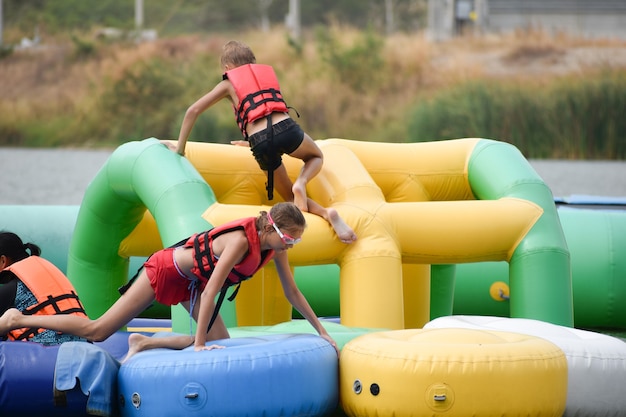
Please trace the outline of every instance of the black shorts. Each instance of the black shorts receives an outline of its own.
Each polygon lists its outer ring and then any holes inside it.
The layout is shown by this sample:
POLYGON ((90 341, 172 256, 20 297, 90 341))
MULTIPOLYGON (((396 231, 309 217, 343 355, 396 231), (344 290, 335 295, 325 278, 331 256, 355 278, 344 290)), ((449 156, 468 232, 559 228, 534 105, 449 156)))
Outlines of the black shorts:
POLYGON ((272 125, 273 133, 273 138, 271 142, 268 139, 268 130, 265 129, 248 137, 252 153, 262 170, 267 171, 272 171, 278 168, 282 162, 281 155, 293 153, 300 145, 304 139, 304 132, 293 119, 289 118, 272 125))

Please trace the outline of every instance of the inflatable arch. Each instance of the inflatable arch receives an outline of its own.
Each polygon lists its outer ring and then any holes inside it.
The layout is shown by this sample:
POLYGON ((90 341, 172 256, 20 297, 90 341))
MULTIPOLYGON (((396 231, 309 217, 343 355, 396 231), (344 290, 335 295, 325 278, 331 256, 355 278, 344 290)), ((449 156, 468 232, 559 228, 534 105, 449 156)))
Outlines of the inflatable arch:
MULTIPOLYGON (((308 227, 303 242, 289 252, 292 265, 339 264, 340 272, 341 323, 348 326, 396 329, 420 327, 430 319, 430 264, 442 265, 488 261, 508 261, 510 268, 511 316, 537 319, 568 326, 573 326, 572 289, 569 253, 551 192, 514 145, 480 138, 409 144, 389 144, 329 139, 317 141, 325 156, 324 168, 308 187, 309 195, 323 205, 335 207, 360 238, 354 245, 342 245, 324 219, 306 213, 308 227)), ((265 198, 265 179, 247 148, 219 144, 189 143, 185 159, 172 152, 154 138, 124 144, 116 150, 88 187, 79 211, 68 259, 68 275, 78 290, 90 316, 99 316, 117 297, 117 288, 126 280, 129 256, 144 256, 196 232, 238 217, 253 216, 270 204, 265 198)), ((274 271, 266 267, 261 279, 253 279, 243 287, 237 305, 238 325, 266 325, 291 319, 291 308, 283 298, 274 271)), ((302 163, 284 156, 289 175, 295 178, 302 163)), ((173 310, 174 330, 181 315, 173 310)))

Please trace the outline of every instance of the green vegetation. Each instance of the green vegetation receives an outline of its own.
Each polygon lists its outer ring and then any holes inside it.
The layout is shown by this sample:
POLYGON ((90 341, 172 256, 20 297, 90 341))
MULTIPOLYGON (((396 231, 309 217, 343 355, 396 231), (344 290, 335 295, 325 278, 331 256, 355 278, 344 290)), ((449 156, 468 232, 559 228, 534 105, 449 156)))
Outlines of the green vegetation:
MULTIPOLYGON (((260 28, 263 14, 271 25, 282 25, 289 10, 289 0, 231 0, 227 2, 220 0, 144 0, 144 27, 157 29, 162 36, 169 36, 198 33, 240 32, 260 28)), ((82 31, 100 27, 112 27, 124 29, 134 29, 134 0, 100 0, 96 1, 74 0, 3 0, 5 21, 13 33, 21 32, 19 36, 30 36, 35 26, 50 35, 66 33, 68 29, 82 31)), ((303 27, 311 28, 319 24, 327 25, 335 21, 361 28, 375 26, 382 32, 385 24, 385 1, 345 0, 300 1, 300 14, 303 27)), ((427 0, 394 0, 394 23, 397 30, 410 31, 425 26, 427 0)))
MULTIPOLYGON (((287 1, 273 1, 270 11, 274 28, 266 33, 256 29, 240 30, 258 18, 258 9, 242 11, 243 3, 234 1, 209 14, 210 1, 190 0, 176 2, 146 1, 146 26, 159 29, 158 41, 138 43, 131 39, 104 37, 98 28, 111 24, 122 29, 132 29, 132 1, 104 0, 90 9, 71 0, 32 1, 5 0, 5 17, 12 19, 4 39, 16 39, 32 31, 25 22, 36 22, 41 27, 42 45, 31 49, 4 47, 0 56, 0 146, 98 146, 113 147, 127 141, 147 138, 176 139, 185 109, 220 80, 219 57, 223 43, 234 37, 251 45, 259 62, 272 64, 277 71, 286 100, 300 115, 299 124, 316 139, 335 137, 384 142, 430 141, 466 137, 482 137, 510 142, 531 158, 626 159, 626 70, 597 61, 566 70, 553 71, 550 66, 577 48, 623 48, 623 43, 597 43, 533 33, 486 39, 468 37, 434 45, 419 32, 386 35, 372 15, 380 11, 369 2, 356 2, 354 17, 346 17, 350 8, 332 7, 333 15, 324 16, 318 2, 303 2, 319 20, 308 22, 301 40, 292 39, 276 19, 285 15, 287 1), (545 70, 529 74, 523 70, 528 63, 545 65, 545 70), (197 34, 197 26, 211 22, 212 33, 197 34), (490 73, 491 67, 503 67, 504 71, 490 73), (501 51, 494 59, 492 50, 501 51), (354 29, 359 24, 368 29, 354 29)), ((230 106, 224 101, 201 116, 191 135, 191 140, 227 143, 240 137, 230 106)), ((424 17, 424 8, 406 10, 401 28, 424 17)), ((426 3, 398 0, 397 4, 403 11, 410 4, 426 3)))
POLYGON ((622 117, 626 108, 626 71, 607 69, 586 77, 571 76, 553 82, 546 86, 541 83, 529 81, 520 84, 504 81, 479 80, 467 82, 435 95, 432 99, 416 105, 410 116, 408 141, 419 141, 429 137, 436 140, 464 137, 480 137, 495 138, 512 143, 532 158, 615 159, 626 159, 626 118, 622 117))

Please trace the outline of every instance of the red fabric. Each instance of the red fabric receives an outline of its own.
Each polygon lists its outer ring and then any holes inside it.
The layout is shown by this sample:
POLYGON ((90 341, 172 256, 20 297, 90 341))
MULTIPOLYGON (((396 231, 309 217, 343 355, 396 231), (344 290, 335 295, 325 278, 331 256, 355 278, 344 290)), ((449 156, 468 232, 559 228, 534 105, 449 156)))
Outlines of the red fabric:
MULTIPOLYGON (((190 299, 190 292, 189 288, 190 280, 181 276, 173 261, 173 252, 176 248, 167 248, 153 254, 144 264, 144 267, 152 287, 155 293, 155 297, 157 301, 165 305, 174 305, 190 299)), ((201 284, 200 292, 204 288, 201 284)))

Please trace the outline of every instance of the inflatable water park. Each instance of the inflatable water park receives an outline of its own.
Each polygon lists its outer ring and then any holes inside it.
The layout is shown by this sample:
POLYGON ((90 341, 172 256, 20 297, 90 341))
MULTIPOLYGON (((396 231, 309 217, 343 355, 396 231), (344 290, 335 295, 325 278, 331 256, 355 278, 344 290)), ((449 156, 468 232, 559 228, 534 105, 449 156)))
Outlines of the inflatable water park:
MULTIPOLYGON (((324 168, 307 187, 308 195, 322 205, 335 208, 360 238, 351 245, 341 243, 325 220, 307 213, 305 237, 289 254, 296 282, 341 350, 340 355, 294 312, 282 293, 277 273, 271 263, 242 286, 236 299, 221 306, 231 338, 217 342, 226 348, 207 351, 157 349, 141 352, 122 362, 132 331, 155 337, 194 331, 184 308, 155 305, 103 343, 69 342, 53 347, 30 342, 0 342, 0 415, 5 416, 407 416, 626 416, 626 341, 612 334, 626 330, 626 203, 618 201, 558 200, 517 148, 504 142, 474 137, 432 142, 397 144, 334 139, 317 140, 324 154, 324 168)), ((91 181, 79 206, 0 206, 0 227, 42 247, 42 255, 69 276, 90 318, 97 318, 119 298, 118 288, 126 283, 150 254, 196 233, 241 217, 255 216, 279 199, 267 201, 264 176, 246 147, 190 142, 183 158, 154 138, 125 143, 115 150, 91 181)), ((289 176, 296 178, 301 161, 283 157, 289 176)))

